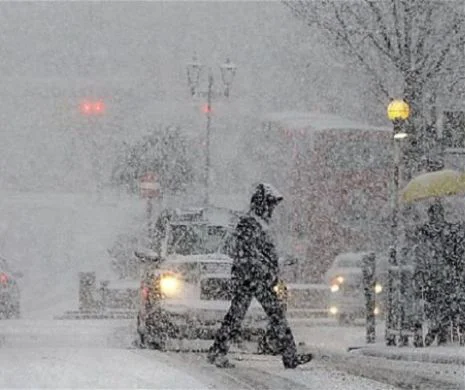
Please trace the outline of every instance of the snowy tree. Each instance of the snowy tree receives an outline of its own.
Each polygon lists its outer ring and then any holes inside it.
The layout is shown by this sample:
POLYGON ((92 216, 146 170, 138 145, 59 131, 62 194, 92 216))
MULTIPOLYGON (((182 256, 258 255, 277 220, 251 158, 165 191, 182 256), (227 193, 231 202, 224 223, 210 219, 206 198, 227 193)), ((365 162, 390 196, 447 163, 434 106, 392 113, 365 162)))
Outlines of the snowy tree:
POLYGON ((148 135, 133 144, 124 143, 122 149, 121 156, 113 170, 113 182, 118 185, 123 185, 127 187, 130 192, 137 192, 140 178, 147 172, 152 172, 156 174, 162 192, 183 192, 193 180, 194 176, 194 170, 191 164, 192 160, 187 144, 187 140, 183 135, 179 127, 167 126, 160 126, 148 135))
MULTIPOLYGON (((283 1, 294 15, 305 22, 316 33, 321 33, 337 50, 335 54, 344 56, 344 60, 364 70, 371 80, 371 85, 367 86, 367 92, 372 93, 385 107, 390 97, 402 97, 411 105, 412 117, 406 125, 411 135, 406 150, 407 154, 406 162, 412 170, 421 169, 421 163, 435 157, 430 155, 437 140, 435 128, 436 118, 435 108, 454 100, 463 93, 461 86, 464 72, 465 18, 463 1, 407 0, 374 1, 370 0, 346 1, 319 1, 283 1)), ((434 168, 429 163, 427 168, 434 168)))

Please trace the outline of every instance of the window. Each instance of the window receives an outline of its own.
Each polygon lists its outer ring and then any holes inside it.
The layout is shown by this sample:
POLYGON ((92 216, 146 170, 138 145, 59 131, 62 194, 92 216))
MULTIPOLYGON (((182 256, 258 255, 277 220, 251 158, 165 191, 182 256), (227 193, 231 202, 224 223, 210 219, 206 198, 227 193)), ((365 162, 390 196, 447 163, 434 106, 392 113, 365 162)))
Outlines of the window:
POLYGON ((223 250, 226 233, 226 228, 222 226, 217 226, 202 224, 187 224, 185 225, 171 225, 171 230, 168 239, 168 254, 192 255, 217 253, 223 250))

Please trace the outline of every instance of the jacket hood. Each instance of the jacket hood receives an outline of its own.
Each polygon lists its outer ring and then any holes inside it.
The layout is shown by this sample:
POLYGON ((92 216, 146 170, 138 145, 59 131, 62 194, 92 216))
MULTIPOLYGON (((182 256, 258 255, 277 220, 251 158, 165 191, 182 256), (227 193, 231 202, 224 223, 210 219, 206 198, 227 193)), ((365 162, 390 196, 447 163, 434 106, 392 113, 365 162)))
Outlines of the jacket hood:
POLYGON ((251 199, 250 209, 254 214, 268 222, 271 217, 273 210, 283 199, 282 195, 275 187, 270 184, 264 183, 260 183, 256 187, 251 199))

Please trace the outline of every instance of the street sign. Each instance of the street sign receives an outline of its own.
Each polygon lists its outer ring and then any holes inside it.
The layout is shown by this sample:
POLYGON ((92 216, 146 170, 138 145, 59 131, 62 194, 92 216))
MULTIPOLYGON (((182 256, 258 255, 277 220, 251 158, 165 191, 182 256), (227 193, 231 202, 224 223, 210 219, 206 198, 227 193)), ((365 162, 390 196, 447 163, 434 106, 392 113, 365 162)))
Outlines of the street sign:
POLYGON ((140 188, 141 196, 145 198, 152 198, 158 195, 159 193, 159 185, 156 179, 156 175, 152 173, 146 173, 145 175, 141 177, 139 186, 140 188))

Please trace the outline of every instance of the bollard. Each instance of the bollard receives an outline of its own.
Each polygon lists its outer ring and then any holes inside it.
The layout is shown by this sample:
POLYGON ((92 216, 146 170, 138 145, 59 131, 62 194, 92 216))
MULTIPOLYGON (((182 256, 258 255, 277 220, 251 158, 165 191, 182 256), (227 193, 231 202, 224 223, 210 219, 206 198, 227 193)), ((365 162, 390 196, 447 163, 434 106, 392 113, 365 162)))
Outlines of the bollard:
POLYGON ((375 319, 375 308, 376 304, 375 299, 375 290, 376 278, 375 274, 376 270, 376 259, 375 254, 372 252, 363 257, 362 264, 362 269, 363 285, 366 302, 366 341, 368 344, 375 343, 376 338, 375 319))
POLYGON ((96 290, 96 276, 95 272, 79 272, 79 311, 87 311, 91 310, 95 307, 96 303, 94 299, 94 295, 96 290))
POLYGON ((100 296, 99 309, 101 312, 105 311, 107 303, 108 288, 109 282, 110 281, 101 281, 100 284, 100 296))

